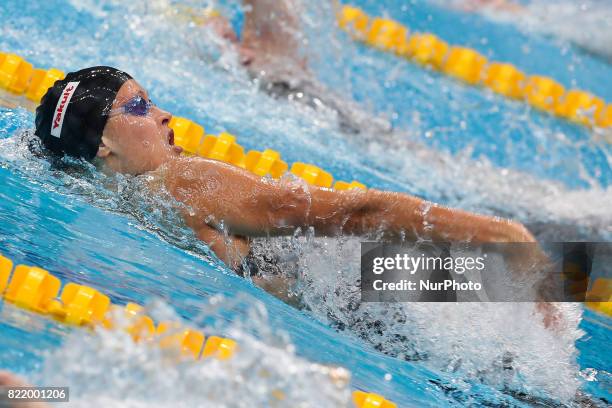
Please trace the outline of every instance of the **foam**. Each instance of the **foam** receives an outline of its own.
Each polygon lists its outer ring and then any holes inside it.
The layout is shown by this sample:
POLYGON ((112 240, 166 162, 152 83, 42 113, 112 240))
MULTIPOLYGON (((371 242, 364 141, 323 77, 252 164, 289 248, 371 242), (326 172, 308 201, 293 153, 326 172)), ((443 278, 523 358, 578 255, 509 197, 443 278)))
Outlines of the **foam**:
MULTIPOLYGON (((70 387, 71 406, 162 407, 168 406, 187 407, 222 406, 242 407, 263 406, 294 407, 350 407, 349 372, 314 364, 297 357, 291 344, 276 340, 278 334, 271 331, 263 305, 255 300, 246 298, 229 300, 217 297, 212 299, 210 304, 201 306, 199 317, 244 308, 251 311, 227 326, 204 327, 204 333, 222 330, 238 341, 241 350, 228 360, 209 359, 195 362, 190 358, 183 359, 172 350, 159 348, 158 344, 134 343, 129 334, 121 330, 98 329, 94 332, 74 331, 68 334, 59 348, 47 352, 40 371, 33 381, 43 383, 61 384, 70 387), (249 334, 246 327, 258 327, 259 339, 249 334), (260 336, 267 330, 267 336, 260 336)), ((167 317, 173 315, 172 309, 161 302, 155 302, 147 308, 147 313, 167 317)))
MULTIPOLYGON (((566 325, 557 333, 544 328, 541 315, 535 312, 533 303, 361 303, 359 288, 359 240, 355 238, 315 240, 307 237, 298 240, 299 261, 297 290, 305 307, 317 318, 341 330, 347 330, 382 352, 400 358, 419 361, 434 369, 454 373, 465 387, 470 388, 474 382, 483 382, 500 390, 505 388, 526 392, 532 395, 568 401, 574 397, 579 386, 575 343, 584 333, 577 327, 583 310, 579 304, 559 304, 566 325), (511 355, 512 370, 503 369, 503 359, 511 355)), ((277 243, 272 246, 277 254, 288 253, 286 244, 283 251, 277 243)))

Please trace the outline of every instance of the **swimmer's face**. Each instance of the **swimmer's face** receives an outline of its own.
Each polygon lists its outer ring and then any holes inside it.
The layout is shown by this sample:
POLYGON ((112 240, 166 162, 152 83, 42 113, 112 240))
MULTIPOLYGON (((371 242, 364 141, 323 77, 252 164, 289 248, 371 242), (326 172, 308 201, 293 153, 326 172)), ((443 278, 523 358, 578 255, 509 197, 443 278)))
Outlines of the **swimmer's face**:
POLYGON ((151 104, 147 93, 135 80, 131 79, 123 84, 114 100, 109 118, 104 129, 100 146, 96 155, 103 160, 106 166, 115 171, 135 175, 154 170, 172 158, 179 155, 182 149, 174 144, 174 133, 168 126, 172 116, 168 113, 151 104))

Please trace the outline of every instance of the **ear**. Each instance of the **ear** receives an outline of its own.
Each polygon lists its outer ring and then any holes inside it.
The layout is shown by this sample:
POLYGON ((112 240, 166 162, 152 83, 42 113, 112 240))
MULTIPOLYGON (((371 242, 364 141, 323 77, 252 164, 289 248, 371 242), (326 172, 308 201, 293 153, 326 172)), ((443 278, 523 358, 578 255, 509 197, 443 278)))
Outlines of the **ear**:
POLYGON ((111 149, 102 142, 101 142, 98 149, 96 156, 103 159, 107 157, 111 154, 111 149))

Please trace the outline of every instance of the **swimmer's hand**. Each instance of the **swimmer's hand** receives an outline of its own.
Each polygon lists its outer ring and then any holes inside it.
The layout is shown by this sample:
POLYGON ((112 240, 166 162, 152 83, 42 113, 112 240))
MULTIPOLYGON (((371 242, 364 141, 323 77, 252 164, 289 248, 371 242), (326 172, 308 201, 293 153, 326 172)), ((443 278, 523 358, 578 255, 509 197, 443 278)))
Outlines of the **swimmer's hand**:
POLYGON ((563 327, 564 323, 563 315, 557 306, 548 300, 556 298, 553 292, 555 289, 550 286, 554 281, 552 276, 553 270, 553 263, 532 235, 526 229, 523 238, 525 243, 516 247, 519 250, 512 251, 510 255, 505 258, 506 263, 513 275, 515 279, 522 281, 532 281, 533 276, 537 277, 535 298, 536 304, 535 310, 542 316, 542 322, 547 329, 558 331, 563 327))
POLYGON ((535 283, 535 290, 536 312, 541 315, 544 326, 548 329, 558 331, 563 327, 564 323, 563 315, 557 306, 548 300, 555 299, 553 284, 556 280, 552 275, 554 272, 553 263, 537 242, 534 239, 531 244, 521 245, 520 250, 513 253, 506 261, 515 278, 522 281, 532 281, 533 276, 537 279, 535 283))
POLYGON ((290 278, 283 276, 253 276, 252 279, 255 284, 267 292, 284 302, 297 308, 300 306, 300 300, 299 296, 291 291, 295 284, 295 279, 290 278))
POLYGON ((548 329, 558 332, 562 329, 564 325, 564 321, 563 316, 561 312, 557 306, 553 303, 549 302, 538 302, 536 305, 536 310, 542 315, 543 321, 544 326, 548 329))

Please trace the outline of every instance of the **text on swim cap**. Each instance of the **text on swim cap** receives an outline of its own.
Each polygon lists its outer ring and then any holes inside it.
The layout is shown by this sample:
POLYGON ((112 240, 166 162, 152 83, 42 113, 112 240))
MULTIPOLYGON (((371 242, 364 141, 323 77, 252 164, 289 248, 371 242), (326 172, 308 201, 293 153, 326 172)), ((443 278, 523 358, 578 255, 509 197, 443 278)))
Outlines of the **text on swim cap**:
POLYGON ((71 98, 80 82, 78 81, 76 82, 70 82, 66 85, 58 102, 54 113, 52 126, 51 127, 51 135, 59 138, 61 134, 64 119, 66 110, 71 98))

